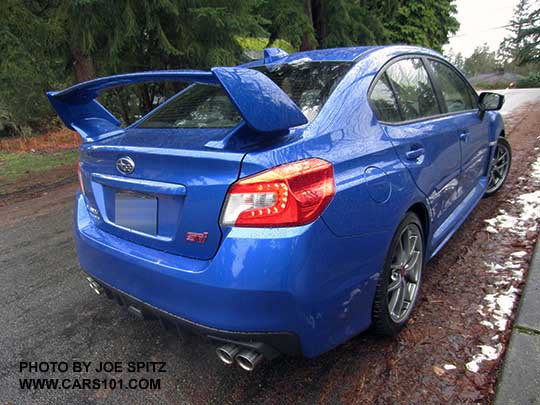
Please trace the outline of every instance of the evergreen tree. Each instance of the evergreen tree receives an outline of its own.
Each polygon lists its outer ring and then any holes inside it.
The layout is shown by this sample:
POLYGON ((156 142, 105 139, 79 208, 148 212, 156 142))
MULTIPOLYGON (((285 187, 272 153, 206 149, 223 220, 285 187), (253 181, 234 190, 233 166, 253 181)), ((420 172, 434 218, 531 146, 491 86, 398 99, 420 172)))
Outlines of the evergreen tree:
POLYGON ((453 0, 416 0, 414 1, 402 1, 397 11, 395 18, 386 21, 385 26, 390 33, 390 41, 393 43, 399 43, 419 45, 434 49, 441 51, 443 45, 448 42, 449 34, 456 33, 460 25, 454 16, 457 10, 453 0))
POLYGON ((52 115, 52 110, 46 100, 44 93, 45 89, 65 86, 66 69, 65 54, 61 46, 64 35, 62 27, 52 24, 47 17, 47 8, 35 3, 25 3, 21 0, 1 0, 0 5, 0 72, 0 133, 21 134, 28 134, 33 129, 47 125, 52 115))
MULTIPOLYGON (((392 42, 418 44, 438 49, 447 41, 448 33, 456 31, 455 8, 451 0, 420 0, 413 2, 400 0, 113 0, 2 0, 0 7, 0 130, 8 120, 16 132, 22 132, 22 127, 37 128, 52 120, 54 116, 44 94, 46 90, 62 88, 71 83, 110 74, 158 69, 207 68, 217 65, 235 65, 243 59, 242 38, 266 38, 270 47, 278 40, 287 40, 295 49, 310 49, 356 45, 383 44, 392 42)), ((117 115, 127 123, 150 110, 165 97, 177 91, 181 85, 160 83, 136 86, 129 91, 114 88, 102 98, 117 115)))
POLYGON ((514 14, 509 26, 510 35, 505 38, 501 44, 499 51, 499 58, 506 64, 514 63, 519 66, 529 63, 540 63, 540 6, 533 8, 528 0, 520 0, 515 9, 514 14))
POLYGON ((479 74, 486 73, 492 73, 496 71, 502 67, 497 60, 496 56, 496 52, 490 51, 488 44, 483 44, 485 45, 476 47, 472 54, 464 60, 463 69, 467 75, 471 76, 475 76, 479 74))
POLYGON ((457 67, 462 70, 464 70, 465 59, 462 53, 460 52, 456 53, 455 54, 451 48, 450 51, 446 53, 447 58, 457 67))

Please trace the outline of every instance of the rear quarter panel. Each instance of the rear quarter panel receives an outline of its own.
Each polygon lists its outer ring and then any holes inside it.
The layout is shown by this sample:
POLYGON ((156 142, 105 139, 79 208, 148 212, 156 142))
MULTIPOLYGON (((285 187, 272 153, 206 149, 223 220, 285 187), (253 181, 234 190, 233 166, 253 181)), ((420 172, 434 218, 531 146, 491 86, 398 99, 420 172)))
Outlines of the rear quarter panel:
MULTIPOLYGON (((316 119, 308 127, 295 130, 298 135, 295 141, 246 155, 242 164, 241 177, 246 176, 283 163, 313 157, 325 159, 333 164, 336 184, 336 195, 321 217, 335 236, 334 243, 338 244, 356 238, 359 244, 357 249, 353 249, 335 265, 349 269, 348 274, 341 274, 344 281, 360 270, 366 278, 379 272, 394 231, 410 206, 417 202, 425 203, 425 198, 412 180, 407 170, 400 161, 390 141, 376 119, 367 102, 367 93, 371 82, 388 57, 384 49, 382 55, 364 58, 357 63, 339 84, 316 119), (378 242, 376 247, 365 245, 365 238, 371 234, 378 242), (370 262, 370 268, 361 265, 370 262)), ((327 281, 336 277, 336 269, 327 269, 327 281)))

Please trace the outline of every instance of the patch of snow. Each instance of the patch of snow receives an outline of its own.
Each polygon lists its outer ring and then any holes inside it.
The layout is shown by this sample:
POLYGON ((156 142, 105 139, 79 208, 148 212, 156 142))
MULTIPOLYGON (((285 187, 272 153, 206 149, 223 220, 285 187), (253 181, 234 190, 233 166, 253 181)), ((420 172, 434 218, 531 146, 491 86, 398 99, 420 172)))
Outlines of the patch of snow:
POLYGON ((505 331, 509 316, 512 314, 512 310, 517 297, 518 290, 511 285, 507 290, 503 290, 497 293, 487 295, 484 299, 488 302, 487 307, 490 311, 495 324, 500 331, 505 331))
POLYGON ((497 229, 490 225, 486 229, 487 232, 495 234, 496 233, 498 233, 497 229))
POLYGON ((519 252, 515 252, 511 253, 511 256, 519 258, 522 258, 527 255, 527 252, 523 251, 517 251, 519 252))
POLYGON ((492 322, 485 320, 483 320, 479 323, 481 324, 492 329, 494 329, 494 324, 492 322))
POLYGON ((540 206, 540 189, 534 192, 521 195, 518 197, 518 201, 522 206, 523 210, 522 214, 520 218, 525 221, 530 220, 534 220, 538 218, 539 214, 538 210, 540 206))
POLYGON ((496 217, 484 221, 493 227, 505 229, 510 229, 515 228, 518 223, 519 219, 510 215, 505 214, 501 214, 496 217))
POLYGON ((534 162, 533 162, 531 166, 532 168, 531 177, 539 179, 540 177, 540 159, 539 159, 534 162))
POLYGON ((504 263, 504 267, 508 269, 517 269, 521 267, 519 264, 516 264, 511 261, 507 261, 504 263))
MULTIPOLYGON (((507 328, 509 319, 515 306, 519 291, 511 284, 523 279, 527 251, 515 251, 509 255, 503 265, 493 262, 484 264, 488 267, 487 273, 493 274, 492 289, 484 298, 485 304, 480 306, 477 311, 484 319, 479 323, 493 330, 497 333, 490 339, 495 342, 500 342, 501 335, 507 328)), ((499 215, 486 220, 486 231, 491 234, 509 232, 524 239, 528 231, 535 232, 537 228, 537 222, 540 218, 540 157, 531 166, 530 178, 533 179, 533 184, 527 184, 523 189, 524 193, 506 201, 518 208, 518 215, 512 215, 503 209, 499 210, 499 215), (528 190, 537 190, 532 192, 525 192, 528 190)), ((471 361, 466 364, 466 368, 472 372, 478 372, 481 361, 497 359, 502 351, 502 343, 497 343, 495 347, 491 346, 479 346, 481 353, 475 355, 471 361)), ((527 177, 521 176, 517 180, 526 181, 527 177)))
POLYGON ((486 261, 485 265, 489 267, 488 273, 499 273, 499 270, 503 270, 506 268, 496 263, 487 263, 486 261))
POLYGON ((447 371, 456 369, 456 366, 451 364, 446 364, 442 367, 447 371))
POLYGON ((473 358, 470 362, 466 363, 466 368, 470 371, 475 373, 478 372, 480 363, 486 360, 494 360, 498 358, 501 352, 502 348, 500 344, 497 344, 496 347, 489 346, 485 345, 477 346, 481 349, 481 353, 477 354, 473 358))

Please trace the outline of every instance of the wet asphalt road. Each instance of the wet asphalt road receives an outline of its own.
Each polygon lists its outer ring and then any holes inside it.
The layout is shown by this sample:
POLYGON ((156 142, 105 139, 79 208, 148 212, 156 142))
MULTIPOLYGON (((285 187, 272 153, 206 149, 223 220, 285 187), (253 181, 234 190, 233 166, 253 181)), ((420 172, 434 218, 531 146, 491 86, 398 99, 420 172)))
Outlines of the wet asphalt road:
MULTIPOLYGON (((327 401, 332 401, 332 394, 324 391, 318 377, 324 378, 328 369, 342 362, 344 370, 353 366, 345 349, 338 348, 314 360, 281 358, 270 364, 264 364, 254 374, 245 373, 234 367, 224 367, 205 340, 192 336, 176 336, 162 330, 157 322, 144 322, 134 318, 105 298, 99 297, 91 291, 78 267, 74 252, 71 226, 73 186, 67 186, 39 199, 20 203, 18 208, 0 207, 0 320, 0 403, 52 403, 99 402, 103 400, 113 403, 223 403, 249 399, 255 402, 280 403, 291 397, 280 389, 279 383, 286 383, 288 392, 296 392, 292 397, 313 404, 323 395, 327 401), (32 373, 19 371, 20 361, 86 361, 95 366, 104 361, 123 362, 124 367, 131 361, 166 362, 165 373, 101 373, 91 370, 88 374, 66 373, 32 373), (121 379, 160 378, 160 390, 128 389, 95 389, 75 390, 47 389, 32 391, 19 389, 19 379, 27 377, 121 379)), ((505 91, 507 98, 506 114, 526 102, 540 100, 540 91, 530 90, 505 91)), ((385 342, 365 334, 354 339, 354 346, 362 346, 364 353, 382 350, 385 342)))

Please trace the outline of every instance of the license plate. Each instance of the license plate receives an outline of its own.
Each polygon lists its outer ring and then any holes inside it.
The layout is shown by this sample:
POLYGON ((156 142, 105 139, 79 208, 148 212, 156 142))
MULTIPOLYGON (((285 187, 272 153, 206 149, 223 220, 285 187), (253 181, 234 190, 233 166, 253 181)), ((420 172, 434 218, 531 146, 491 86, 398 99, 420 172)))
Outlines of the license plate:
POLYGON ((145 194, 123 191, 118 191, 115 195, 115 223, 120 226, 148 234, 157 235, 157 198, 145 194))

